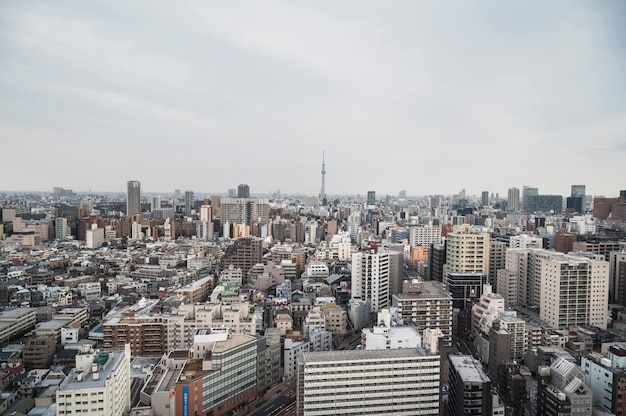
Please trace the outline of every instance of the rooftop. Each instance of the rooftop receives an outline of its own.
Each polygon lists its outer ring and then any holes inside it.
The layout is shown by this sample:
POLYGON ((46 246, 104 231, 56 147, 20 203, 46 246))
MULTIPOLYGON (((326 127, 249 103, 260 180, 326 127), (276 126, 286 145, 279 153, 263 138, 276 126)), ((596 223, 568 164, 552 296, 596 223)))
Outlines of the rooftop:
POLYGON ((486 383, 491 381, 489 377, 485 373, 480 362, 472 357, 465 355, 450 355, 449 359, 450 363, 455 369, 465 383, 486 383))

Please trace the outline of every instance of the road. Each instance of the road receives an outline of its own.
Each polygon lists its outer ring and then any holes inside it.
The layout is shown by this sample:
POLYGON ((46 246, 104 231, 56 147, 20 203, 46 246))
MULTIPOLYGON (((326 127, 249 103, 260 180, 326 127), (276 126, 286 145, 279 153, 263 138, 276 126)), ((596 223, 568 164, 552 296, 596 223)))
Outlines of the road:
POLYGON ((453 351, 455 348, 461 353, 467 355, 472 355, 471 349, 468 347, 464 340, 453 335, 452 337, 453 343, 453 351))
POLYGON ((281 413, 283 410, 288 408, 295 403, 296 397, 295 393, 296 387, 296 383, 294 382, 287 386, 287 388, 279 395, 269 400, 253 412, 250 416, 275 416, 281 413))

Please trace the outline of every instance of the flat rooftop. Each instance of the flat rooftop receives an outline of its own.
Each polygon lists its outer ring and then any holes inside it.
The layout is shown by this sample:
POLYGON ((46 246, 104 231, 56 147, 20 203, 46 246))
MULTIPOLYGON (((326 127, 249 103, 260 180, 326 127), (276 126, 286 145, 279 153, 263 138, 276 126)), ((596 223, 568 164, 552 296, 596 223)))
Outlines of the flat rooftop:
POLYGON ((480 362, 472 357, 465 355, 450 355, 449 358, 450 363, 459 374, 464 383, 485 383, 491 381, 489 377, 485 373, 480 362))
POLYGON ((439 355, 430 356, 424 355, 423 350, 408 348, 406 349, 370 350, 345 350, 335 351, 313 352, 306 352, 301 355, 303 362, 319 363, 326 362, 332 362, 336 363, 343 362, 354 362, 356 361, 365 362, 369 361, 374 362, 382 360, 391 360, 403 358, 435 357, 439 358, 439 355))

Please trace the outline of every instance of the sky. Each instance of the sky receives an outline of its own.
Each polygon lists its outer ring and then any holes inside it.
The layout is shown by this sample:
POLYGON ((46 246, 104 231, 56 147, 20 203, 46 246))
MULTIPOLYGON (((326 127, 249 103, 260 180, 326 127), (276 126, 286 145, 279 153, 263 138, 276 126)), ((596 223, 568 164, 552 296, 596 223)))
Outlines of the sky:
POLYGON ((172 192, 176 189, 221 194, 243 182, 250 185, 251 194, 320 192, 322 153, 326 153, 326 194, 364 194, 373 189, 379 195, 397 195, 401 189, 412 195, 496 192, 505 197, 508 187, 538 186, 540 193, 569 195, 571 184, 585 184, 590 195, 616 196, 626 185, 626 3, 622 1, 392 1, 134 1, 0 1, 0 190, 52 191, 54 185, 78 191, 125 191, 127 180, 140 180, 144 192, 172 192))

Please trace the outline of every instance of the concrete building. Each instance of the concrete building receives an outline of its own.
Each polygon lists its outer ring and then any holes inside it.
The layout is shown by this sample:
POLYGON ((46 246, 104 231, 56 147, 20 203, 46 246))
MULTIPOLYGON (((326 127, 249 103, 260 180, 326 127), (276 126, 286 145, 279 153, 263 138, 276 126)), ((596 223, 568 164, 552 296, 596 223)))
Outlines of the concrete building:
POLYGON ((452 233, 448 234, 446 241, 446 261, 447 271, 453 273, 482 273, 488 276, 489 270, 489 253, 490 249, 489 240, 489 234, 485 233, 471 233, 469 225, 456 227, 452 233))
POLYGON ((415 325, 420 332, 426 329, 437 329, 442 331, 444 342, 444 346, 450 347, 452 342, 452 297, 450 293, 446 291, 441 283, 433 281, 425 281, 423 282, 414 280, 410 282, 406 280, 403 284, 403 293, 392 296, 392 306, 396 308, 398 316, 408 325, 415 325))
POLYGON ((95 352, 86 345, 76 357, 76 367, 60 385, 56 393, 57 415, 66 415, 87 414, 95 416, 121 416, 130 413, 131 400, 130 371, 130 350, 128 346, 123 351, 103 352, 95 352))
POLYGON ((449 355, 450 366, 449 371, 449 404, 447 410, 448 416, 467 415, 491 416, 492 412, 492 384, 491 379, 484 373, 481 363, 470 356, 460 355, 449 355))
POLYGON ((520 192, 519 188, 514 187, 508 189, 507 208, 508 211, 512 212, 516 212, 520 211, 520 192))
POLYGON ((593 405, 598 408, 604 411, 611 412, 616 415, 622 415, 626 414, 626 396, 622 393, 626 388, 626 349, 618 346, 611 346, 609 349, 608 358, 598 353, 592 353, 586 356, 581 357, 581 369, 585 376, 585 383, 592 390, 593 396, 593 405))
POLYGON ((432 244, 440 244, 442 241, 442 229, 440 225, 419 225, 409 227, 409 240, 411 248, 414 249, 420 246, 429 249, 432 244))
POLYGON ((609 262, 570 255, 564 255, 552 254, 550 257, 542 260, 541 276, 540 317, 555 328, 566 328, 579 325, 597 326, 603 329, 607 329, 608 312, 609 262))
POLYGON ((70 234, 70 230, 67 223, 67 218, 62 217, 60 218, 56 218, 55 221, 55 239, 59 240, 63 240, 70 234))
POLYGON ((488 277, 485 273, 476 272, 456 273, 448 272, 446 275, 445 289, 449 291, 453 299, 452 304, 454 308, 464 310, 468 299, 477 299, 481 296, 483 287, 488 283, 488 277))
POLYGON ((421 348, 386 350, 362 350, 303 353, 298 361, 297 384, 297 414, 301 416, 320 416, 344 414, 357 414, 430 415, 434 416, 439 415, 440 355, 430 355, 421 348))
POLYGON ((537 412, 538 415, 554 416, 566 414, 574 416, 588 416, 592 414, 592 391, 584 382, 584 374, 579 367, 575 363, 560 357, 550 365, 550 379, 541 381, 539 385, 537 412))
POLYGON ((382 309, 378 314, 378 324, 370 328, 364 328, 361 332, 361 344, 364 350, 370 350, 392 349, 407 348, 416 348, 422 345, 422 338, 416 328, 412 326, 400 326, 396 324, 398 316, 394 314, 395 310, 382 309))
POLYGON ((140 181, 128 181, 127 186, 127 200, 126 215, 130 217, 131 216, 138 213, 141 213, 141 190, 140 181))
POLYGON ((543 248, 543 239, 540 237, 532 236, 525 234, 519 234, 521 235, 511 236, 509 243, 509 248, 536 248, 540 249, 543 248))
POLYGON ((364 300, 370 302, 371 312, 377 312, 382 309, 388 307, 390 303, 390 266, 389 253, 378 249, 373 249, 370 251, 364 251, 352 254, 352 297, 364 300))

